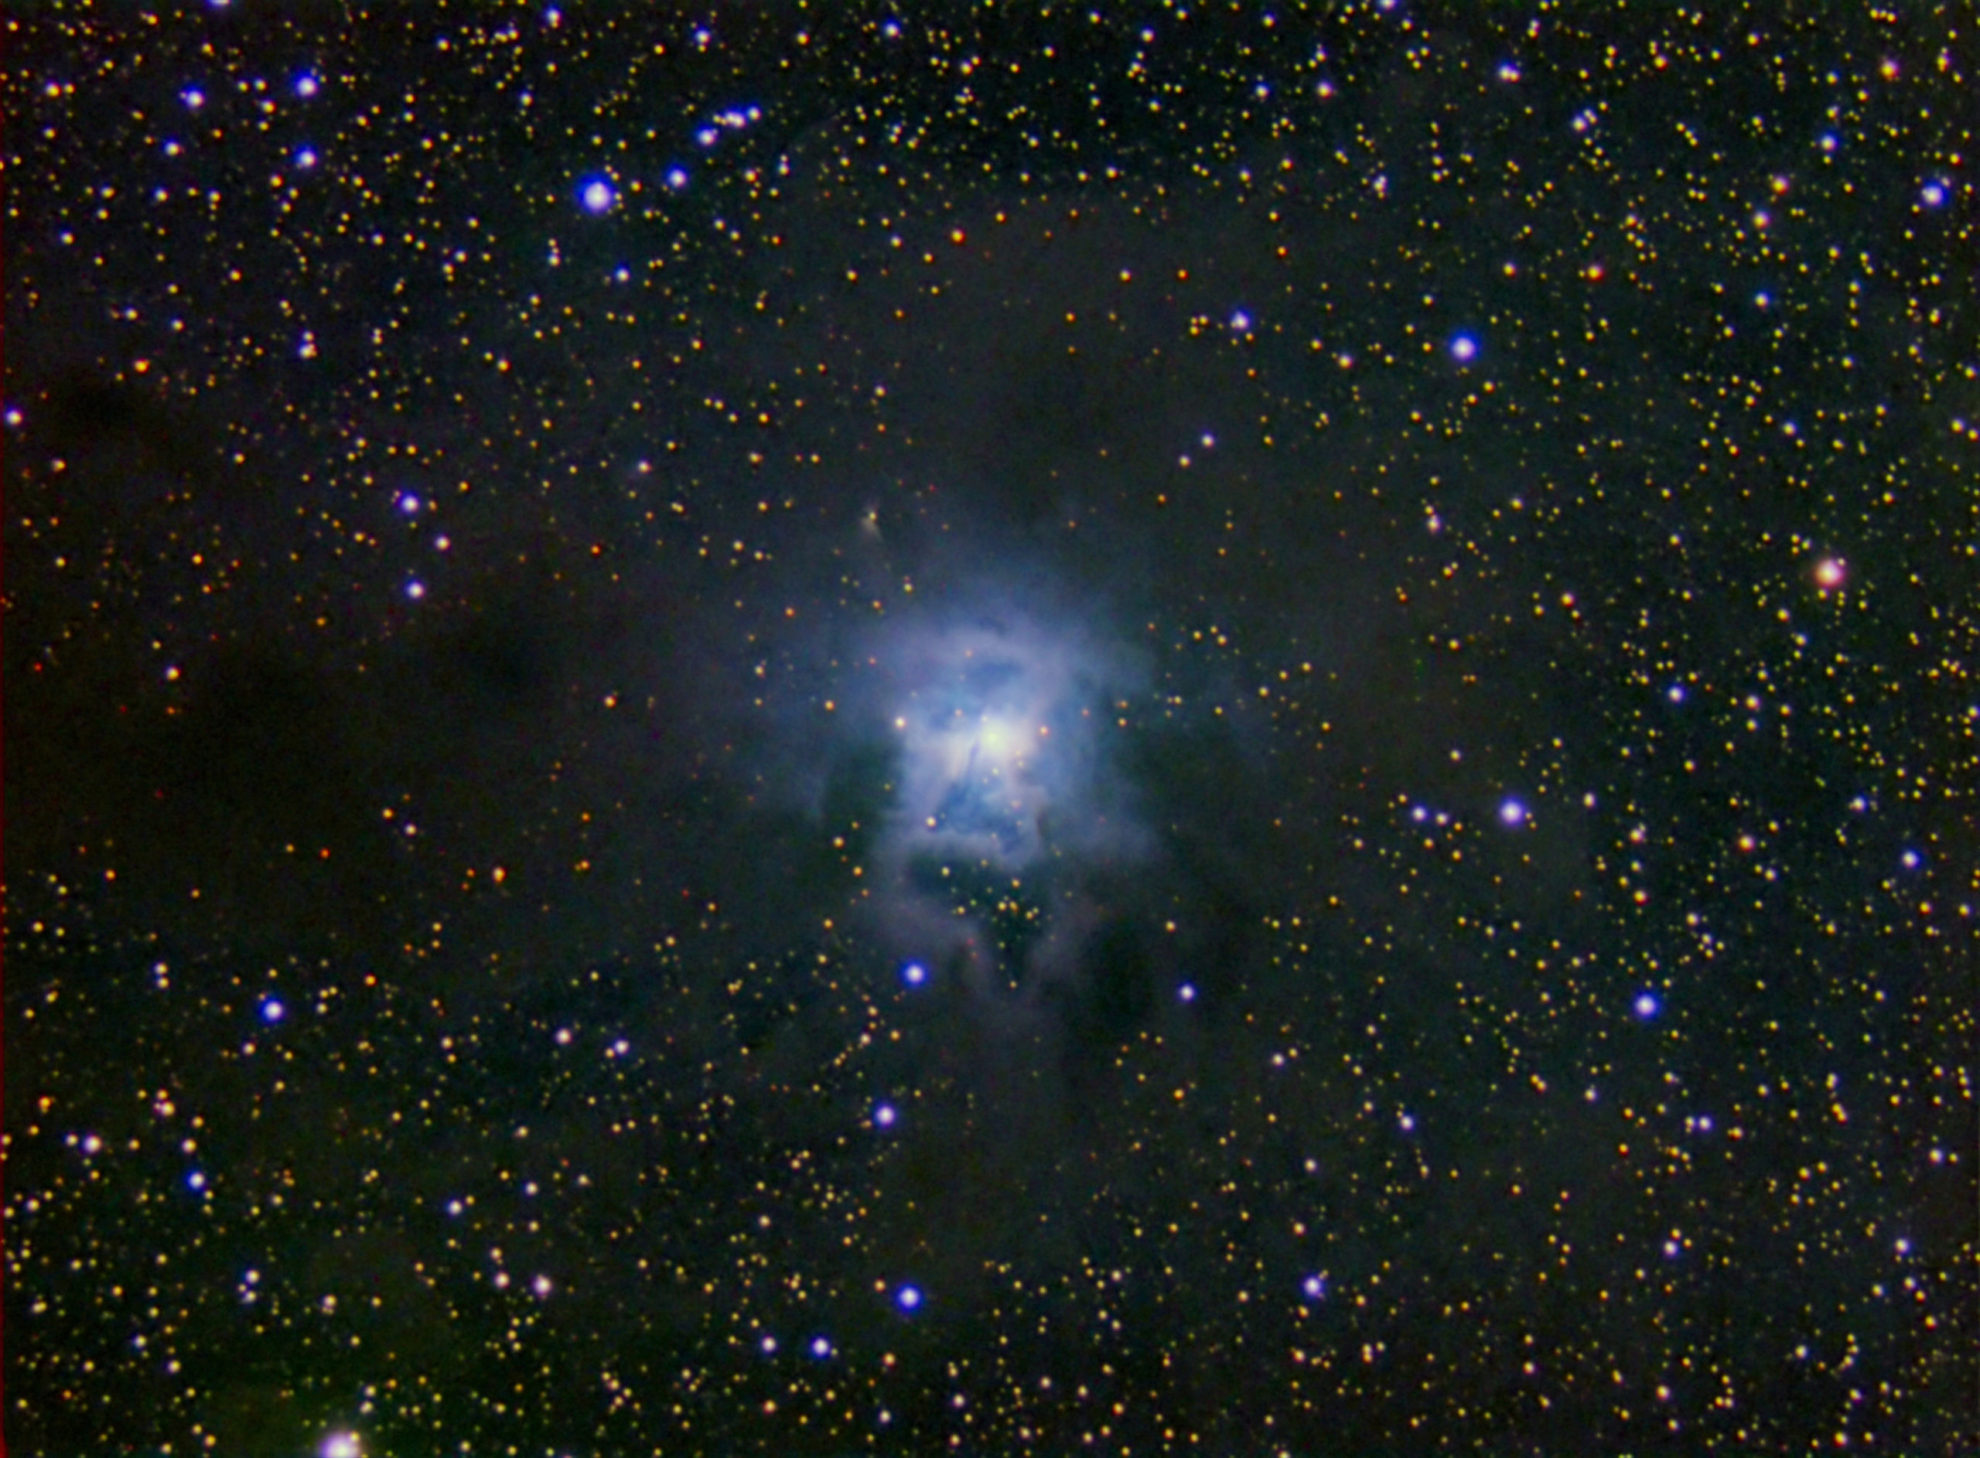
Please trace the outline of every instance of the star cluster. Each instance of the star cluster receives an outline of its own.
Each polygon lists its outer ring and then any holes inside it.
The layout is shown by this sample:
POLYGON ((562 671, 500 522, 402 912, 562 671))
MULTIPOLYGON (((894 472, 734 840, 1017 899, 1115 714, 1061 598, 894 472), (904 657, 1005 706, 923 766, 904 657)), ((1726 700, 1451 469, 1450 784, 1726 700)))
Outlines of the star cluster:
POLYGON ((1960 1451, 1976 1442, 1974 976, 1980 420, 1972 16, 1926 9, 1211 5, 318 8, 213 0, 159 9, 25 6, 4 23, 6 900, 5 1439, 20 1454, 1232 1453, 1960 1451))

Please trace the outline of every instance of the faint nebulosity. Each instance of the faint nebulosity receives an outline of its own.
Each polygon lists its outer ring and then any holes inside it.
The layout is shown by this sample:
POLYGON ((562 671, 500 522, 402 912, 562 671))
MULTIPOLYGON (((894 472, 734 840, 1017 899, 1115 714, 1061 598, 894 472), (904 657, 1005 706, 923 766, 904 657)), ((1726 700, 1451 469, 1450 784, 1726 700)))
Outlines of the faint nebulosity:
POLYGON ((1165 4, 331 7, 191 0, 158 9, 28 4, 4 21, 5 207, 5 1434, 11 1453, 393 1455, 1960 1453, 1976 1437, 1975 770, 1980 764, 1980 324, 1974 15, 1964 8, 1165 4))

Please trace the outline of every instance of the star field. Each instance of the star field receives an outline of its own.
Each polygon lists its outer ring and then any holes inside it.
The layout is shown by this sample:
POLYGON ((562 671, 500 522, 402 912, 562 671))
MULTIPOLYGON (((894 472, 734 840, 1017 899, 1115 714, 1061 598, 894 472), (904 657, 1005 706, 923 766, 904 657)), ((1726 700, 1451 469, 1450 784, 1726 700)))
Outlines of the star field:
POLYGON ((145 10, 50 3, 4 19, 5 240, 5 1437, 19 1454, 1246 1453, 1958 1453, 1980 1441, 1975 769, 1980 767, 1980 379, 1973 15, 1941 9, 1166 5, 338 8, 218 0, 145 10))

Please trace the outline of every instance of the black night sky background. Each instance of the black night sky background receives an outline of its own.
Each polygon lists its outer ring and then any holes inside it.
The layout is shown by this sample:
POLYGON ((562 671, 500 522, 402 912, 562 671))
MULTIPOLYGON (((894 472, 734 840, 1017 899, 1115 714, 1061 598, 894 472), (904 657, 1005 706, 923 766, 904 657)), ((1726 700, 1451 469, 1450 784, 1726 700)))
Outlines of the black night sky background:
POLYGON ((218 1, 158 7, 18 4, 4 24, 5 1433, 18 1455, 1230 1454, 1971 1452, 1980 1403, 1973 1077, 1980 711, 1980 325, 1974 14, 1966 6, 1264 5, 354 6, 218 1))

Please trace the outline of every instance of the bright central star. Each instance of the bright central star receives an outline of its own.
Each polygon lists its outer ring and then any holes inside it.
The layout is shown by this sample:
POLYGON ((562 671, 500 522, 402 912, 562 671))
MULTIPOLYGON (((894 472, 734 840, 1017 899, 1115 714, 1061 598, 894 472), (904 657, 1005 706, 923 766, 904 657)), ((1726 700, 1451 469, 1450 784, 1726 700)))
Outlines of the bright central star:
POLYGON ((1023 723, 1014 717, 985 714, 974 724, 961 726, 946 737, 951 740, 951 757, 955 774, 1001 774, 1009 770, 1022 767, 1026 748, 1026 737, 1023 723))

